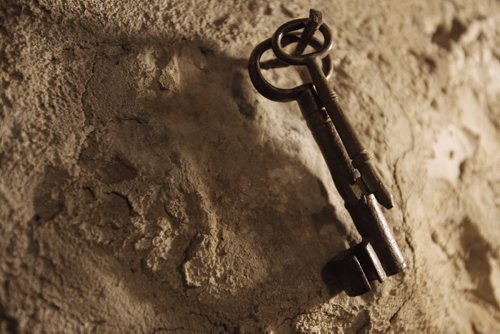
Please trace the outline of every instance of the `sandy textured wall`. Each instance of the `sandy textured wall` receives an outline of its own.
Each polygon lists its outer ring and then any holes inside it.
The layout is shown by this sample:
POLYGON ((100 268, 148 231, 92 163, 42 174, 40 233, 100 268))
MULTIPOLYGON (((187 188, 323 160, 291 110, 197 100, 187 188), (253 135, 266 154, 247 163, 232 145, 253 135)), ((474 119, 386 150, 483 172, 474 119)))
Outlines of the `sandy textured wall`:
MULTIPOLYGON (((257 2, 185 1, 27 1, 5 0, 0 3, 0 325, 2 332, 233 332, 306 333, 402 331, 444 333, 492 333, 500 331, 499 221, 500 217, 500 3, 493 1, 312 1, 257 2), (245 66, 251 49, 288 19, 307 16, 309 6, 320 9, 333 30, 335 42, 333 83, 395 197, 396 207, 387 214, 410 266, 404 274, 393 277, 364 297, 350 298, 343 293, 332 297, 320 277, 321 266, 346 247, 346 238, 354 232, 320 154, 295 104, 279 104, 260 97, 250 85, 245 66)), ((283 84, 290 83, 286 72, 278 72, 273 79, 283 84)))

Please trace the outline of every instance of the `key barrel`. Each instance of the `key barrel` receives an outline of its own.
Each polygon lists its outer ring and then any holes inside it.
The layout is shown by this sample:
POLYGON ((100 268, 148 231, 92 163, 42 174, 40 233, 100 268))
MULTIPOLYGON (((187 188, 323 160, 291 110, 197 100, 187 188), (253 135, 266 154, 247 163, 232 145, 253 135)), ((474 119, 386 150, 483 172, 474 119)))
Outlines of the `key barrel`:
POLYGON ((346 208, 352 217, 356 227, 363 239, 369 241, 375 251, 378 255, 384 269, 385 273, 389 276, 396 274, 402 271, 406 268, 406 262, 384 215, 380 206, 377 202, 373 194, 370 194, 365 196, 356 203, 352 204, 346 202, 346 208))

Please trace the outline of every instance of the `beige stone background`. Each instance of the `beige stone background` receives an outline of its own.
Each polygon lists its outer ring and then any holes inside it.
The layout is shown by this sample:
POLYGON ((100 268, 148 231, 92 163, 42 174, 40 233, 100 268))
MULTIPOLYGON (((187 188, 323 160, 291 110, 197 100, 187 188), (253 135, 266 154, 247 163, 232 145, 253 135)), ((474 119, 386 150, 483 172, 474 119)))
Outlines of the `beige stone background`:
MULTIPOLYGON (((500 333, 500 230, 500 2, 491 0, 399 1, 153 1, 2 0, 0 10, 0 331, 16 333, 62 332, 147 333, 376 333, 380 332, 473 333, 500 333), (346 247, 346 238, 354 231, 318 150, 296 104, 269 102, 253 89, 245 69, 252 48, 288 19, 307 16, 309 7, 320 9, 334 33, 334 75, 331 81, 347 108, 350 118, 372 153, 395 197, 396 207, 386 213, 410 266, 407 271, 375 287, 374 292, 357 298, 330 294, 320 275, 322 266, 346 247)), ((290 84, 289 69, 272 74, 276 83, 290 84)))

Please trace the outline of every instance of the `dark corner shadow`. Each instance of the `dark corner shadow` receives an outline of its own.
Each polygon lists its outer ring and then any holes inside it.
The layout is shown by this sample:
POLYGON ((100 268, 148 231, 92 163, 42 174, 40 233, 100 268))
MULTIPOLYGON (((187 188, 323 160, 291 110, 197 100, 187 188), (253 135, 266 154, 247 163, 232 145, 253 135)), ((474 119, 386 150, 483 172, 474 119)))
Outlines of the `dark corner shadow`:
POLYGON ((323 266, 321 271, 321 275, 323 282, 327 288, 330 297, 332 298, 344 291, 343 290, 343 286, 341 282, 340 282, 334 272, 337 270, 335 262, 329 261, 323 266))
MULTIPOLYGON (((259 105, 247 74, 247 58, 237 59, 218 53, 206 42, 143 35, 119 38, 81 28, 86 22, 76 22, 63 33, 86 39, 87 51, 71 51, 76 43, 69 43, 67 66, 73 61, 85 64, 88 78, 72 78, 85 86, 82 101, 86 125, 92 128, 84 142, 78 163, 82 171, 80 179, 67 182, 68 172, 50 169, 36 196, 37 224, 54 220, 70 239, 86 239, 88 234, 98 233, 104 241, 98 244, 103 261, 118 261, 110 269, 135 297, 155 306, 159 323, 169 323, 173 326, 201 318, 219 320, 211 325, 236 330, 243 319, 275 321, 294 318, 298 311, 305 311, 330 299, 340 292, 326 262, 344 247, 345 229, 329 200, 323 185, 302 163, 262 141, 258 114, 269 112, 259 105), (225 231, 245 248, 245 236, 254 236, 251 246, 262 250, 273 249, 270 254, 258 254, 267 267, 256 283, 238 288, 225 281, 227 292, 211 288, 209 282, 187 282, 182 269, 186 262, 193 260, 206 244, 212 242, 214 228, 218 229, 215 238, 230 251, 232 246, 224 243, 225 231), (157 259, 151 239, 159 235, 162 221, 168 221, 177 236, 171 242, 170 251, 158 268, 149 262, 157 259), (47 183, 65 194, 53 202, 44 201, 47 183), (204 201, 211 205, 220 225, 213 227, 205 207, 199 205, 204 201), (259 195, 266 187, 279 189, 275 197, 267 196, 268 202, 261 201, 259 195), (320 202, 316 213, 302 201, 302 197, 314 197, 320 202), (285 168, 295 177, 272 177, 268 172, 285 168), (202 191, 196 188, 198 177, 207 189, 202 191), (250 180, 250 186, 233 183, 237 180, 250 180), (273 208, 283 203, 287 205, 285 212, 273 208), (147 202, 143 208, 136 207, 140 198, 147 202), (143 225, 140 234, 131 222, 143 225), (324 224, 329 233, 319 236, 324 224), (199 99, 203 96, 212 96, 208 102, 199 99), (139 56, 144 68, 137 69, 139 56), (174 205, 176 195, 180 200, 180 206, 174 205), (71 229, 64 224, 71 219, 71 229), (137 246, 142 242, 148 245, 143 248, 137 246), (227 193, 219 192, 223 185, 227 193), (150 83, 137 84, 152 79, 150 83)), ((253 274, 259 264, 243 257, 239 266, 253 274)), ((89 240, 81 255, 91 254, 95 240, 89 240)), ((69 270, 87 272, 75 262, 69 270)))

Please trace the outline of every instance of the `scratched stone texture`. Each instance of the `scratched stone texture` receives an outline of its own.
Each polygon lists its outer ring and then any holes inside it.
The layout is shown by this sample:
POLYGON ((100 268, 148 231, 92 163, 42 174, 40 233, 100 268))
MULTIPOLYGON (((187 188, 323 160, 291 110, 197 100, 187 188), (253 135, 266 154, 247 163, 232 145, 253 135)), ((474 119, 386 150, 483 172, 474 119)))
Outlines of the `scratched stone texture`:
MULTIPOLYGON (((385 332, 472 333, 500 333, 500 170, 500 5, 499 1, 360 1, 148 1, 2 0, 0 8, 0 331, 10 333, 72 332, 139 333, 373 333, 385 332), (320 276, 324 263, 347 247, 346 239, 355 233, 318 150, 296 104, 271 102, 258 95, 249 81, 245 66, 252 48, 288 19, 308 16, 309 6, 323 11, 324 19, 333 28, 335 70, 332 82, 395 198, 396 208, 386 212, 410 269, 376 286, 374 292, 355 298, 330 293, 320 276)), ((270 74, 275 83, 290 85, 293 70, 287 69, 270 74)))

